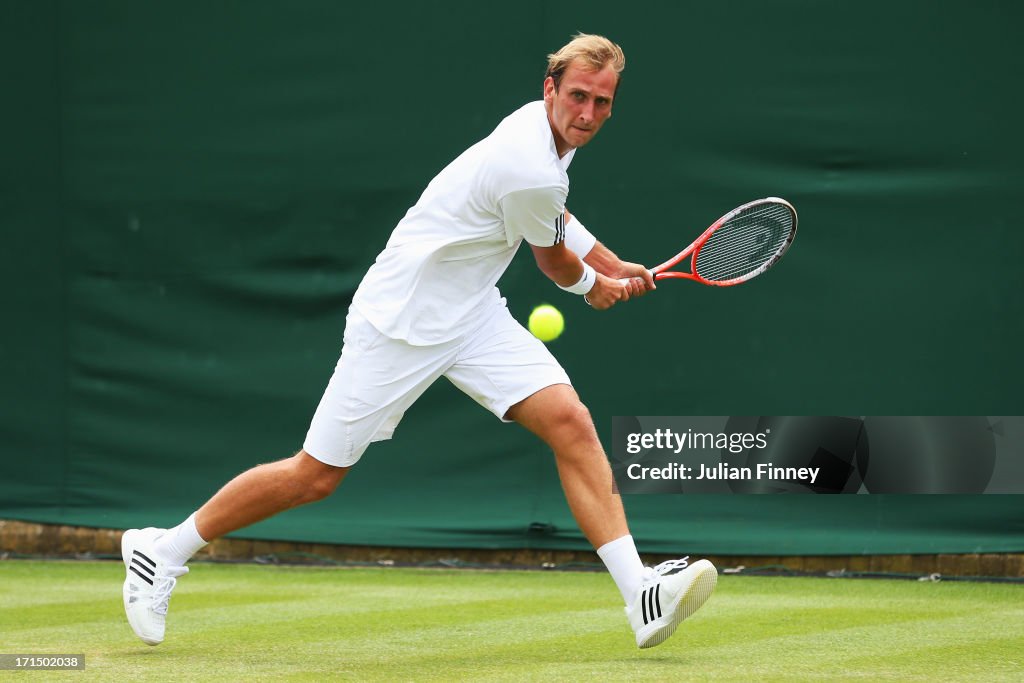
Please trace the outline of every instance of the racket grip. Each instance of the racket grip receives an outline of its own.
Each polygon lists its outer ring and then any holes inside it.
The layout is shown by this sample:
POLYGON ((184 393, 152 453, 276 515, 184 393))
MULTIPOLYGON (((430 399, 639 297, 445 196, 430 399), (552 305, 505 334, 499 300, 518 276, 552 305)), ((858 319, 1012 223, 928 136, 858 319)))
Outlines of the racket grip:
MULTIPOLYGON (((631 280, 636 279, 642 279, 638 276, 630 278, 619 278, 619 282, 625 285, 629 284, 631 280)), ((654 271, 649 271, 653 279, 656 275, 654 271)))

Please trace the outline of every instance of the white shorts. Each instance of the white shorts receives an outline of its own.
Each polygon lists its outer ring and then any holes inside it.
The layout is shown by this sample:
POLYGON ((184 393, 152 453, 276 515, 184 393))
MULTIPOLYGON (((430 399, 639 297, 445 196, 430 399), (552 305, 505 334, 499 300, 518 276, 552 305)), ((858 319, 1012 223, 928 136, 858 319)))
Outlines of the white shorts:
POLYGON ((571 383, 565 371, 544 345, 515 320, 503 304, 495 307, 483 324, 466 337, 437 345, 417 346, 384 336, 352 306, 347 316, 342 354, 313 418, 303 446, 304 450, 318 460, 334 466, 350 466, 357 462, 370 443, 390 439, 405 412, 437 378, 445 376, 456 386, 503 421, 510 407, 548 386, 571 383))

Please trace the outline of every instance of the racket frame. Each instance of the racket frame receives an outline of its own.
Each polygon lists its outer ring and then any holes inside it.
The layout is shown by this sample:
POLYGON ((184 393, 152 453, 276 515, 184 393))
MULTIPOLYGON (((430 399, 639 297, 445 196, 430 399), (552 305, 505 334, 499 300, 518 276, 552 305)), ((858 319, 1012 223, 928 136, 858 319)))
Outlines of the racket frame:
POLYGON ((768 197, 749 202, 737 207, 720 218, 686 248, 671 259, 651 269, 655 280, 672 279, 688 279, 712 286, 733 286, 747 281, 761 274, 777 262, 791 246, 797 231, 797 214, 795 208, 786 200, 776 197, 768 197), (789 209, 793 218, 793 226, 783 246, 764 264, 740 277, 722 281, 707 280, 696 273, 696 260, 701 248, 720 227, 739 213, 763 204, 781 204, 789 209), (674 271, 668 270, 687 258, 691 257, 690 272, 674 271))

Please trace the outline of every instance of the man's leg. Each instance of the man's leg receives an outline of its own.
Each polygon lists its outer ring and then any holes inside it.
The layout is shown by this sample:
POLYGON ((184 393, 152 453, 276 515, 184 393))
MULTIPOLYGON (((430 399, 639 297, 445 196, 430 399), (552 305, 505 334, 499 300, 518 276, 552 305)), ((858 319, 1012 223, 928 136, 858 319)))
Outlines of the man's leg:
POLYGON ((630 534, 620 496, 614 493, 612 473, 588 410, 580 401, 573 388, 564 384, 556 384, 541 390, 510 408, 505 418, 517 422, 538 436, 554 450, 560 479, 570 508, 581 530, 595 548, 599 548, 610 542, 630 534))
POLYGON ((546 442, 554 452, 559 475, 567 501, 577 523, 608 569, 626 604, 630 603, 644 580, 645 570, 629 532, 621 497, 613 492, 612 473, 589 412, 579 399, 574 389, 567 384, 554 384, 539 391, 509 409, 506 418, 518 422, 546 442))
POLYGON ((456 343, 434 347, 414 347, 401 341, 387 339, 352 308, 347 319, 343 351, 307 432, 302 451, 291 458, 253 468, 231 480, 195 513, 173 529, 127 530, 122 539, 122 554, 126 568, 124 599, 128 619, 136 633, 149 645, 163 641, 167 602, 177 577, 187 572, 184 563, 207 542, 293 507, 319 500, 331 494, 371 442, 390 438, 406 410, 444 371, 458 347, 456 343), (398 374, 392 368, 403 368, 398 374))
POLYGON ((255 467, 240 474, 225 485, 196 512, 196 530, 202 538, 208 542, 236 530, 243 528, 291 508, 324 499, 334 491, 351 468, 332 466, 321 462, 303 450, 291 458, 255 467))
POLYGON ((126 570, 123 598, 128 620, 136 634, 147 644, 156 645, 163 641, 168 602, 177 578, 189 571, 184 564, 207 542, 296 506, 322 499, 331 494, 350 468, 330 466, 317 460, 303 450, 291 458, 253 468, 232 479, 195 513, 176 527, 168 530, 152 528, 127 530, 122 538, 122 555, 126 570))
POLYGON ((655 647, 672 635, 681 621, 695 612, 707 600, 715 586, 718 574, 711 562, 701 560, 688 567, 686 560, 670 561, 650 570, 643 567, 629 533, 621 498, 612 492, 612 473, 589 412, 569 385, 557 384, 542 389, 509 409, 505 417, 518 422, 544 440, 554 451, 559 474, 568 503, 581 529, 603 560, 625 599, 627 616, 635 633, 638 648, 655 647), (665 576, 669 572, 683 567, 679 573, 665 576))
POLYGON ((331 494, 351 468, 331 466, 316 459, 303 450, 290 458, 252 468, 232 479, 195 513, 176 527, 170 529, 155 541, 153 549, 164 563, 170 566, 184 565, 195 553, 210 541, 294 507, 323 499, 331 494))

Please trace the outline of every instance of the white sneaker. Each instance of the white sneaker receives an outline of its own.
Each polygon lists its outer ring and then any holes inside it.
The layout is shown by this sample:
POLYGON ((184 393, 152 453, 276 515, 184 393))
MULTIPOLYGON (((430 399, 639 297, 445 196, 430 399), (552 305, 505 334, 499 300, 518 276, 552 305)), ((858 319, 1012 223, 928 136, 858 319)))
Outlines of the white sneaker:
POLYGON ((164 638, 166 617, 170 595, 176 584, 176 578, 189 572, 188 567, 172 567, 161 564, 154 551, 155 541, 165 533, 165 529, 148 528, 127 530, 121 540, 122 555, 126 570, 126 578, 123 588, 123 602, 128 621, 136 635, 149 645, 158 645, 164 638))
POLYGON ((712 593, 717 583, 717 570, 709 560, 700 560, 688 566, 688 557, 678 560, 669 560, 646 570, 647 574, 632 604, 625 608, 628 619, 636 635, 636 643, 639 648, 649 648, 660 644, 673 634, 680 623, 700 608, 712 593), (675 574, 668 573, 677 569, 683 569, 675 574))

